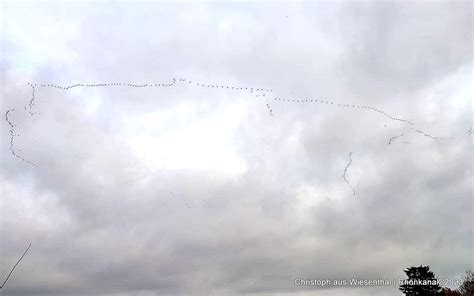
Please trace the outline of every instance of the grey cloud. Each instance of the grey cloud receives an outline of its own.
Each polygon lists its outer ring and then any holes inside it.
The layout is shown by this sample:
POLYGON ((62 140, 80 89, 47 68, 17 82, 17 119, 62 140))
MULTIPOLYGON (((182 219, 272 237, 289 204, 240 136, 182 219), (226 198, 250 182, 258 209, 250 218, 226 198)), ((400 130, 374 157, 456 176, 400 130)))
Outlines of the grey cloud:
MULTIPOLYGON (((111 3, 67 4, 6 4, 8 14, 3 61, 2 108, 17 108, 14 118, 20 134, 15 143, 26 157, 40 164, 37 170, 10 155, 8 128, 1 129, 1 274, 5 273, 29 240, 33 247, 1 295, 332 295, 400 295, 396 288, 304 288, 293 285, 293 278, 403 277, 402 269, 412 265, 431 264, 436 274, 453 278, 472 266, 472 166, 469 162, 472 142, 465 132, 473 122, 469 98, 449 96, 473 89, 465 84, 472 75, 472 55, 472 3, 459 1, 454 4, 386 2, 382 3, 216 4, 111 3), (228 105, 244 112, 232 138, 232 147, 247 166, 245 171, 232 177, 214 170, 150 168, 134 151, 124 127, 152 110, 163 111, 152 136, 158 136, 211 116, 228 105), (200 89, 194 86, 151 89, 105 88, 73 90, 38 89, 36 109, 43 115, 32 118, 22 109, 32 93, 25 82, 60 84, 118 82, 146 83, 168 81, 180 77, 209 83, 271 88, 275 97, 325 100, 343 103, 375 106, 391 114, 412 120, 430 133, 457 137, 456 141, 434 141, 413 132, 406 124, 394 122, 373 112, 324 104, 268 101, 275 116, 269 116, 265 100, 250 93, 200 89), (419 94, 437 88, 442 80, 454 77, 443 89, 448 101, 437 104, 470 106, 467 110, 443 108, 447 120, 432 121, 424 112, 426 99, 419 94), (341 177, 350 151, 355 152, 348 176, 358 193, 355 198, 341 177), (403 133, 414 145, 388 144, 388 138, 403 133), (84 111, 93 98, 101 99, 97 114, 84 111), (189 118, 172 112, 200 106, 189 118)), ((184 150, 193 154, 199 139, 184 150)))

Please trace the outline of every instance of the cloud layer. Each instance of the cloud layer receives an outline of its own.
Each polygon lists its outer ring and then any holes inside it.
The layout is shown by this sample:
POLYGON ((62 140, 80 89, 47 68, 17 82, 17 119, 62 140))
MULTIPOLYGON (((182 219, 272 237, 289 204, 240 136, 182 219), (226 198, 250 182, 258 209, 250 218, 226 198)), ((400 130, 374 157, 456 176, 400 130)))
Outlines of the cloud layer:
POLYGON ((399 278, 406 267, 428 263, 439 277, 456 277, 473 266, 472 137, 465 132, 472 126, 472 4, 460 1, 453 3, 250 3, 180 4, 145 2, 47 3, 30 4, 4 3, 2 46, 2 107, 15 126, 12 134, 6 120, 1 131, 0 275, 6 274, 30 241, 33 246, 3 291, 3 295, 317 295, 400 295, 396 287, 303 287, 294 285, 294 279, 399 278), (67 86, 77 84, 147 84, 146 88, 123 85, 80 86, 66 90, 47 85, 67 86), (13 133, 15 152, 39 167, 35 167, 12 155, 9 145, 13 133), (345 175, 356 192, 355 196, 343 177, 350 151, 353 160, 345 175), (416 125, 390 119, 383 113, 410 121, 416 125), (27 83, 36 84, 31 109, 32 89, 27 83), (432 137, 456 138, 443 141, 432 137))

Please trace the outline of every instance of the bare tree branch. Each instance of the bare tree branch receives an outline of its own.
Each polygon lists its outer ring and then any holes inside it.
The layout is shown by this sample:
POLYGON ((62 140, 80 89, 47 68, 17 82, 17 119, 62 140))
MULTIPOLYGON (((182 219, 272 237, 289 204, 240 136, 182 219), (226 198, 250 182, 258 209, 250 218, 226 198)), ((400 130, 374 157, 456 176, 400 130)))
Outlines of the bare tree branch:
POLYGON ((23 254, 13 267, 6 278, 2 285, 0 287, 1 290, 5 285, 12 274, 17 265, 18 265, 23 258, 26 254, 30 248, 31 246, 31 242, 23 254))

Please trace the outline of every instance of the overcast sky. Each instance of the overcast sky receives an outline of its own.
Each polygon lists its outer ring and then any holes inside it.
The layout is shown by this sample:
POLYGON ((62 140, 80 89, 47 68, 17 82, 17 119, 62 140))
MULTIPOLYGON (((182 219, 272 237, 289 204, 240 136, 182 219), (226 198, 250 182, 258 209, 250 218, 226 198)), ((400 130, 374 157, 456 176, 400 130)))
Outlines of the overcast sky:
POLYGON ((294 279, 391 279, 404 278, 403 268, 427 264, 441 278, 458 277, 473 267, 472 136, 468 133, 473 119, 473 8, 470 2, 318 2, 178 3, 162 2, 18 3, 2 1, 1 108, 13 127, 5 119, 1 127, 0 214, 0 270, 1 282, 31 241, 31 247, 0 295, 219 295, 401 295, 397 287, 302 287, 294 284, 294 279), (108 84, 103 86, 60 88, 76 84, 108 84))

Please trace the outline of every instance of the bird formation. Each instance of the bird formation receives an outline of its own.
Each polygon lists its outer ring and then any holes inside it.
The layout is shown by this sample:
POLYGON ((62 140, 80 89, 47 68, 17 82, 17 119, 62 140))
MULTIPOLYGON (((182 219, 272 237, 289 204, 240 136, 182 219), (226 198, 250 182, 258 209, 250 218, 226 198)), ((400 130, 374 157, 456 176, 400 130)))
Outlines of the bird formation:
MULTIPOLYGON (((380 109, 376 108, 372 106, 361 105, 349 104, 344 104, 336 103, 331 101, 314 99, 299 99, 277 98, 276 97, 272 99, 276 101, 299 103, 318 103, 322 104, 335 106, 343 108, 357 108, 365 111, 369 111, 378 113, 390 119, 395 121, 402 122, 409 125, 413 131, 414 129, 415 123, 407 120, 395 117, 384 111, 380 109)), ((434 136, 422 131, 418 131, 423 135, 433 140, 455 140, 455 137, 440 137, 434 136)), ((385 123, 384 127, 388 126, 385 123)))
MULTIPOLYGON (((431 139, 434 140, 454 140, 457 138, 453 137, 439 137, 433 136, 421 130, 411 127, 411 130, 421 135, 431 139)), ((404 133, 403 133, 398 136, 391 137, 389 140, 388 144, 390 145, 397 139, 405 135, 404 133)), ((414 142, 404 141, 403 144, 411 144, 414 142)))
MULTIPOLYGON (((65 86, 54 84, 42 84, 38 86, 42 87, 55 88, 64 90, 68 90, 77 87, 100 87, 123 86, 139 88, 150 87, 170 87, 176 85, 176 82, 192 86, 197 86, 203 88, 220 89, 224 89, 238 91, 246 91, 255 94, 255 97, 262 98, 268 98, 267 94, 273 92, 273 89, 237 86, 218 84, 209 84, 198 82, 183 78, 178 78, 180 79, 173 78, 171 83, 154 83, 144 84, 122 83, 110 83, 88 84, 77 84, 65 86)), ((297 99, 272 97, 272 100, 280 102, 305 103, 316 103, 337 106, 343 108, 358 108, 358 109, 370 111, 378 113, 392 120, 402 122, 411 125, 415 125, 413 122, 393 116, 383 110, 377 108, 372 106, 336 103, 331 101, 319 99, 297 99)), ((30 102, 34 101, 34 97, 30 102)), ((34 85, 31 84, 34 90, 34 85)))
MULTIPOLYGON (((82 84, 76 84, 67 86, 63 86, 54 84, 41 84, 40 87, 47 88, 55 88, 64 90, 68 90, 77 87, 100 87, 123 86, 139 88, 150 87, 170 87, 176 85, 177 82, 188 85, 194 86, 198 86, 202 88, 225 89, 237 91, 247 91, 255 94, 255 97, 262 98, 269 98, 265 95, 274 91, 271 89, 247 87, 217 84, 208 84, 194 81, 183 78, 178 78, 180 79, 173 78, 171 83, 151 83, 147 84, 121 83, 116 83, 82 84)), ((321 99, 294 99, 273 97, 273 101, 299 103, 316 103, 335 106, 343 108, 349 108, 365 110, 371 112, 375 112, 395 121, 402 122, 415 127, 415 123, 404 119, 393 116, 381 109, 372 106, 351 104, 343 104, 321 99)), ((436 140, 451 140, 456 138, 440 137, 436 137, 423 133, 427 136, 436 140)), ((34 93, 36 84, 30 84, 33 89, 33 96, 29 104, 30 108, 34 105, 34 99, 35 101, 34 93)))
MULTIPOLYGON (((185 199, 187 198, 183 196, 181 199, 185 202, 184 203, 187 208, 191 208, 193 204, 196 205, 198 204, 199 199, 189 200, 191 199, 185 199)), ((170 194, 173 198, 177 198, 177 197, 171 190, 170 194)), ((201 201, 202 203, 202 200, 201 201)))
POLYGON ((269 104, 267 102, 266 106, 269 112, 270 116, 273 116, 273 111, 269 104))
POLYGON ((353 187, 347 179, 346 177, 347 171, 352 162, 352 153, 354 152, 350 152, 348 155, 349 161, 344 170, 343 174, 343 178, 345 182, 349 185, 352 190, 354 197, 356 194, 355 189, 353 187))
POLYGON ((10 271, 6 278, 2 284, 1 286, 0 284, 0 289, 3 289, 5 286, 8 280, 12 274, 14 270, 20 262, 24 257, 30 248, 31 246, 31 242, 25 251, 13 267, 10 271))
MULTIPOLYGON (((64 90, 68 90, 79 87, 95 88, 98 87, 125 87, 142 88, 171 87, 176 86, 178 82, 182 85, 213 89, 222 89, 236 91, 242 91, 250 93, 257 98, 267 99, 271 99, 275 102, 288 102, 300 104, 311 103, 315 103, 347 109, 359 109, 364 111, 376 113, 386 117, 391 120, 404 123, 410 126, 411 129, 433 140, 454 140, 457 138, 451 137, 439 137, 433 136, 423 131, 414 129, 415 123, 407 120, 390 115, 388 112, 373 106, 350 104, 343 104, 321 99, 302 99, 288 98, 270 97, 274 90, 265 88, 249 87, 219 84, 212 84, 194 81, 183 78, 172 78, 172 81, 167 83, 148 83, 142 84, 119 82, 90 84, 80 83, 70 85, 46 84, 39 84, 27 83, 32 89, 32 94, 27 106, 23 108, 32 116, 40 114, 32 111, 36 103, 36 98, 35 94, 37 87, 44 88, 54 88, 64 90)), ((14 129, 10 131, 12 136, 10 146, 12 154, 26 162, 36 166, 37 165, 28 161, 16 153, 13 147, 14 137, 14 129)), ((267 102, 266 106, 270 116, 273 116, 273 110, 267 102)), ((472 127, 468 132, 470 136, 472 133, 472 127)), ((394 139, 390 139, 388 144, 392 143, 394 139)))
POLYGON ((403 136, 405 135, 403 133, 398 136, 395 136, 390 138, 388 143, 390 146, 392 142, 398 138, 402 137, 403 136))
POLYGON ((423 131, 418 129, 413 129, 415 128, 411 127, 412 130, 424 136, 434 140, 454 140, 457 138, 453 137, 439 137, 433 136, 423 131))
POLYGON ((172 82, 167 84, 165 83, 142 84, 124 83, 110 83, 88 84, 76 84, 65 86, 58 85, 54 84, 43 84, 39 85, 40 87, 45 88, 55 88, 59 89, 66 90, 72 89, 78 87, 102 87, 121 86, 132 87, 136 88, 153 87, 168 87, 172 86, 176 84, 176 80, 174 77, 172 82))
POLYGON ((395 117, 384 111, 375 107, 371 106, 362 105, 348 104, 343 104, 325 100, 317 99, 298 99, 278 98, 276 97, 272 100, 285 102, 302 103, 317 103, 336 106, 343 108, 357 108, 363 110, 374 112, 378 113, 392 120, 396 121, 403 122, 410 125, 415 125, 413 122, 403 119, 395 117))
MULTIPOLYGON (((35 163, 29 161, 15 151, 14 144, 14 139, 20 135, 15 132, 15 129, 16 125, 14 125, 11 121, 9 117, 13 111, 14 113, 16 109, 11 109, 6 111, 5 115, 5 119, 9 125, 10 127, 9 131, 10 135, 10 139, 9 148, 11 152, 12 155, 26 163, 27 163, 33 166, 38 167, 35 163)), ((21 151, 20 149, 19 152, 21 151)))
POLYGON ((469 136, 472 135, 473 131, 472 132, 472 127, 466 132, 469 136))
POLYGON ((182 78, 177 79, 172 77, 172 83, 157 83, 139 84, 118 82, 112 83, 86 84, 76 84, 65 86, 54 84, 42 84, 38 86, 45 88, 55 88, 65 90, 67 90, 78 87, 103 87, 122 86, 139 88, 154 87, 170 87, 176 85, 177 82, 184 84, 202 87, 203 88, 228 89, 233 90, 242 90, 252 92, 272 92, 271 89, 258 88, 250 87, 243 87, 227 85, 207 84, 200 82, 195 82, 182 78))
POLYGON ((33 84, 28 82, 28 85, 30 85, 32 89, 32 97, 29 102, 28 105, 28 110, 26 106, 24 106, 25 111, 26 109, 30 115, 31 116, 40 114, 41 113, 32 112, 32 108, 34 107, 35 103, 35 96, 36 84, 33 84))

